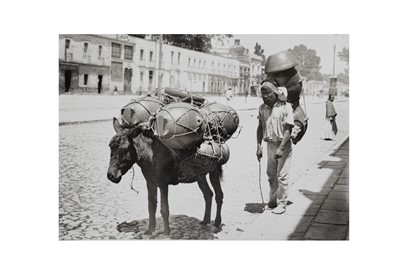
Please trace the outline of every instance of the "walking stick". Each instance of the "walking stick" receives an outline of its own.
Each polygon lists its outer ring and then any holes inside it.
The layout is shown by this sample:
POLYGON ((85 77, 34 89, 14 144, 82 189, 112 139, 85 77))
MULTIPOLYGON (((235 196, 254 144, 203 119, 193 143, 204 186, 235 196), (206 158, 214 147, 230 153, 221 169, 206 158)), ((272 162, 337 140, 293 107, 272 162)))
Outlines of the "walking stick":
POLYGON ((263 194, 262 194, 261 179, 261 162, 259 159, 259 186, 262 202, 264 204, 263 194))

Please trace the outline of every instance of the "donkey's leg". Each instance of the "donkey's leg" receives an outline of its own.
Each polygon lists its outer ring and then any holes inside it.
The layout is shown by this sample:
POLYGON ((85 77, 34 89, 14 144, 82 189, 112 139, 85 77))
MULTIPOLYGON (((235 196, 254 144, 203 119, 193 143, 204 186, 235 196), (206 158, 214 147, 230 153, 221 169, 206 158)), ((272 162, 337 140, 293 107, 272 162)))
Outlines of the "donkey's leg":
POLYGON ((169 235, 170 234, 169 219, 169 212, 168 193, 168 184, 160 186, 161 198, 161 214, 163 218, 164 226, 164 233, 165 235, 169 235))
POLYGON ((155 214, 156 212, 157 202, 157 188, 156 184, 151 182, 147 182, 148 198, 148 203, 149 219, 149 223, 148 230, 143 234, 147 235, 151 235, 155 230, 156 224, 155 214))
POLYGON ((198 184, 203 194, 205 201, 205 212, 203 220, 200 224, 205 225, 209 224, 211 219, 210 217, 211 215, 211 208, 213 193, 208 184, 206 179, 206 175, 200 175, 198 178, 198 184))
POLYGON ((212 172, 210 172, 210 181, 213 187, 214 191, 216 195, 215 198, 217 206, 215 222, 214 220, 214 226, 218 228, 221 224, 221 210, 223 202, 223 193, 221 187, 220 180, 222 173, 222 169, 218 168, 212 172))

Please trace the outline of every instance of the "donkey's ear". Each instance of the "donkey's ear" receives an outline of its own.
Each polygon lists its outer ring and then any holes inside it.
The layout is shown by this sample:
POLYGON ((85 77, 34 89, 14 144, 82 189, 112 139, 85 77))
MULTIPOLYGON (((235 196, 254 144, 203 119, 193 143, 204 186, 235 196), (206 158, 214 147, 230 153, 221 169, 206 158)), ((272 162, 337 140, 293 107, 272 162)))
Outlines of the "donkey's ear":
POLYGON ((117 133, 121 131, 122 128, 120 123, 117 118, 114 117, 113 120, 113 126, 115 130, 117 133))

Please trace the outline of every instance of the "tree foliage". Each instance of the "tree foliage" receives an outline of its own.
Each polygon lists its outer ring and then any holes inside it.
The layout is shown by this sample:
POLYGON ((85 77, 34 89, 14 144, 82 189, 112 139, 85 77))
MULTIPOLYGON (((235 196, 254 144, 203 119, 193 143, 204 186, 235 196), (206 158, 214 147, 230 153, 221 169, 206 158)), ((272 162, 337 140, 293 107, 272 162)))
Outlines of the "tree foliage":
POLYGON ((307 78, 307 80, 322 80, 322 76, 320 72, 320 67, 321 69, 320 63, 321 59, 318 55, 317 57, 316 51, 312 49, 308 49, 305 45, 301 44, 299 46, 295 46, 293 49, 289 49, 289 51, 293 53, 297 58, 299 62, 299 64, 297 68, 300 73, 300 75, 307 78))
POLYGON ((342 51, 338 53, 338 56, 340 60, 345 62, 347 64, 347 68, 345 70, 344 68, 344 73, 340 73, 338 76, 338 81, 339 81, 345 84, 349 84, 349 48, 343 47, 342 51))
POLYGON ((228 34, 173 34, 163 34, 163 40, 173 45, 179 46, 185 48, 202 52, 209 52, 211 48, 211 38, 229 38, 234 35, 228 34))
POLYGON ((264 49, 262 49, 261 45, 257 43, 256 44, 254 48, 255 50, 254 49, 254 54, 257 55, 262 56, 264 52, 264 49))
POLYGON ((264 49, 262 49, 261 45, 256 42, 256 44, 254 48, 255 50, 254 49, 254 54, 262 57, 263 61, 262 65, 266 64, 265 63, 265 60, 266 58, 264 54, 264 49))
POLYGON ((338 53, 338 56, 340 60, 345 62, 347 65, 348 67, 349 63, 349 49, 345 47, 343 47, 342 51, 338 53))

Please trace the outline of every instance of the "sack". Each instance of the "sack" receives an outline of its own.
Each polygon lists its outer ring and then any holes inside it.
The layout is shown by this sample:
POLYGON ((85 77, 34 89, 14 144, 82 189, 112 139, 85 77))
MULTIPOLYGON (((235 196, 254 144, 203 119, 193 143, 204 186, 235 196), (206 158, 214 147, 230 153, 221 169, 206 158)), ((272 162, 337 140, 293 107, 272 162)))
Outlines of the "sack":
POLYGON ((182 149, 191 148, 198 145, 202 142, 206 126, 205 119, 205 113, 200 109, 188 103, 181 102, 179 103, 171 103, 160 109, 155 118, 153 125, 152 125, 155 136, 163 143, 171 149, 182 149))
POLYGON ((121 116, 122 122, 131 126, 135 126, 140 123, 147 121, 151 115, 156 113, 156 112, 163 104, 161 101, 154 97, 146 95, 137 100, 133 99, 126 105, 121 109, 121 116))

